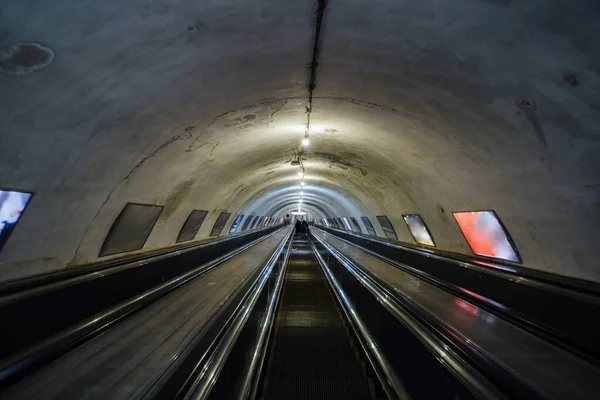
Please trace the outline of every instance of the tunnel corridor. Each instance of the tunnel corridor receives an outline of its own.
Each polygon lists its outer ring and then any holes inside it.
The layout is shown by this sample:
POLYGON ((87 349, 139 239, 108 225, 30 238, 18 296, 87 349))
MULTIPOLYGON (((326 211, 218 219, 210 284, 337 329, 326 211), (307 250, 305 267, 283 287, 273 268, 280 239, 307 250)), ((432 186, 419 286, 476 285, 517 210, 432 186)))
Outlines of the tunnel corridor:
MULTIPOLYGON (((438 249, 472 255, 452 213, 458 211, 494 210, 511 235, 524 265, 532 269, 593 281, 600 279, 597 239, 599 224, 598 54, 597 25, 598 5, 591 0, 564 7, 564 1, 469 1, 463 8, 443 1, 381 1, 374 4, 357 0, 304 1, 285 4, 268 0, 187 2, 177 0, 131 1, 126 4, 61 1, 50 4, 35 0, 3 2, 2 9, 0 96, 2 147, 1 189, 34 194, 0 253, 0 278, 10 280, 106 260, 101 250, 109 230, 128 202, 163 208, 143 245, 129 246, 131 252, 142 253, 176 245, 179 232, 193 210, 207 211, 206 222, 190 240, 207 240, 221 212, 279 218, 300 207, 313 219, 355 217, 363 230, 361 217, 387 216, 402 243, 415 243, 401 215, 420 214, 433 236, 438 249), (76 16, 65 22, 66 13, 76 16)), ((387 236, 376 222, 375 235, 387 236)), ((14 214, 1 221, 14 222, 14 214)))
MULTIPOLYGON (((132 0, 125 2, 7 0, 0 4, 0 324, 6 327, 0 357, 0 397, 40 398, 44 382, 63 379, 77 365, 82 372, 47 398, 191 397, 258 398, 295 397, 285 386, 308 389, 302 398, 349 397, 335 374, 321 381, 273 370, 279 354, 292 354, 295 343, 283 349, 272 342, 287 321, 319 325, 316 337, 337 337, 347 350, 338 360, 345 360, 358 398, 516 398, 593 398, 598 353, 596 321, 600 294, 600 26, 600 3, 593 0, 467 0, 459 3, 439 0, 300 0, 132 0), (317 317, 308 300, 285 312, 278 309, 293 291, 295 276, 305 277, 320 290, 324 317, 317 317), (423 378, 404 370, 397 353, 411 354, 418 371, 438 371, 440 385, 427 393, 423 378), (146 333, 172 324, 163 336, 149 337, 146 349, 138 348, 146 333), (422 350, 395 349, 394 335, 422 350), (214 379, 203 378, 193 365, 214 371, 214 379), (382 332, 371 316, 377 314, 389 332, 382 332), (144 353, 155 370, 141 368, 144 353), (102 357, 94 346, 112 349, 102 357), (296 221, 306 221, 311 228, 295 227, 296 221), (331 322, 339 330, 323 334, 331 322), (261 357, 247 359, 249 348, 261 357), (166 361, 176 353, 184 361, 166 361), (121 351, 129 345, 137 356, 121 351), (537 362, 550 359, 544 370, 537 362)), ((316 362, 298 357, 298 366, 316 362)), ((324 359, 338 353, 329 346, 324 359)))
POLYGON ((0 335, 0 397, 10 399, 110 398, 203 399, 421 399, 444 398, 479 399, 592 399, 600 388, 600 351, 596 319, 580 317, 598 315, 600 306, 598 286, 583 282, 566 280, 525 270, 513 270, 488 262, 404 246, 393 240, 322 226, 298 226, 283 222, 208 242, 163 251, 150 255, 99 264, 14 282, 0 286, 0 316, 4 327, 0 335))

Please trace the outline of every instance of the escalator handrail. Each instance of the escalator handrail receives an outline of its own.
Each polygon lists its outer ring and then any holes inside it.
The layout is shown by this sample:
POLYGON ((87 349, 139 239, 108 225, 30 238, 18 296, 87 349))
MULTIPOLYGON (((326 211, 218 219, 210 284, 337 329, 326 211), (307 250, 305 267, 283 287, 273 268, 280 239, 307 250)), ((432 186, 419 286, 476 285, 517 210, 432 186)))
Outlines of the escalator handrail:
POLYGON ((335 295, 341 305, 344 312, 362 347, 378 377, 381 384, 389 399, 411 400, 408 393, 394 372, 392 367, 380 350, 376 342, 349 301, 345 293, 327 266, 327 265, 315 247, 313 241, 309 240, 313 252, 330 285, 334 290, 335 295))
POLYGON ((281 225, 277 225, 248 231, 243 233, 230 235, 198 243, 186 244, 136 255, 129 255, 95 263, 74 267, 70 267, 33 276, 7 281, 0 283, 0 303, 20 300, 26 297, 35 296, 45 292, 80 283, 125 270, 138 267, 168 258, 213 246, 264 230, 266 235, 278 229, 281 225))
POLYGON ((600 303, 600 284, 592 281, 558 275, 528 268, 522 265, 479 256, 472 256, 438 249, 421 247, 389 239, 328 227, 316 226, 315 228, 334 234, 341 240, 351 243, 356 246, 363 247, 338 236, 338 233, 359 239, 365 240, 396 249, 410 252, 478 271, 483 273, 498 276, 510 280, 518 279, 519 283, 573 297, 580 297, 592 302, 600 303))
POLYGON ((164 283, 112 307, 56 334, 37 344, 0 362, 0 388, 9 385, 52 359, 99 334, 134 312, 144 307, 173 290, 183 285, 243 252, 267 237, 262 237, 248 244, 172 279, 164 283))
POLYGON ((435 335, 414 317, 402 309, 394 293, 387 290, 375 281, 351 260, 321 238, 313 234, 312 236, 334 256, 369 292, 428 349, 433 354, 447 367, 449 371, 461 381, 476 397, 486 399, 503 399, 507 397, 502 393, 488 380, 463 359, 453 348, 446 345, 435 335))
POLYGON ((186 399, 206 399, 209 395, 239 335, 244 327, 257 300, 285 246, 292 233, 291 229, 272 253, 268 260, 262 268, 261 272, 244 298, 244 299, 230 318, 224 328, 213 342, 214 346, 209 350, 209 354, 206 362, 196 366, 189 377, 185 385, 177 396, 177 398, 186 399))
POLYGON ((246 372, 239 392, 238 399, 255 399, 258 391, 261 374, 267 352, 267 348, 274 325, 276 316, 276 312, 280 299, 284 280, 286 273, 292 246, 293 238, 290 236, 287 249, 284 256, 282 265, 278 275, 274 290, 270 298, 266 314, 259 329, 259 336, 251 351, 252 358, 246 372))

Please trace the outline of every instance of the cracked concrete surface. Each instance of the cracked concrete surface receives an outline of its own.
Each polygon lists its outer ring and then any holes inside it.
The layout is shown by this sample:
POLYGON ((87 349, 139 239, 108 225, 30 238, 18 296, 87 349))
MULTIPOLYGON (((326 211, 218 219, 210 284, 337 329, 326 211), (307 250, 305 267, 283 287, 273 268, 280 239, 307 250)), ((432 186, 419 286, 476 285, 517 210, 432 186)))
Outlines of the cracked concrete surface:
MULTIPOLYGON (((298 168, 289 164, 304 134, 314 23, 314 2, 144 0, 121 2, 6 0, 0 6, 0 48, 9 48, 17 43, 40 42, 54 50, 53 63, 27 76, 0 75, 0 187, 34 191, 35 195, 0 256, 0 280, 13 279, 97 260, 98 251, 112 223, 127 201, 164 205, 169 215, 157 223, 142 252, 172 245, 192 208, 210 211, 195 240, 205 239, 221 210, 235 214, 280 215, 295 207, 298 196, 298 168)), ((597 23, 600 7, 596 1, 532 0, 527 2, 470 0, 466 2, 329 0, 323 20, 317 76, 312 105, 310 145, 302 155, 307 179, 305 207, 315 216, 369 216, 382 237, 374 216, 387 214, 401 241, 413 241, 400 215, 420 212, 441 249, 470 253, 450 213, 457 210, 494 209, 508 228, 527 267, 600 282, 600 248, 596 245, 600 227, 600 33, 597 23), (531 101, 536 110, 518 105, 521 99, 531 101)))

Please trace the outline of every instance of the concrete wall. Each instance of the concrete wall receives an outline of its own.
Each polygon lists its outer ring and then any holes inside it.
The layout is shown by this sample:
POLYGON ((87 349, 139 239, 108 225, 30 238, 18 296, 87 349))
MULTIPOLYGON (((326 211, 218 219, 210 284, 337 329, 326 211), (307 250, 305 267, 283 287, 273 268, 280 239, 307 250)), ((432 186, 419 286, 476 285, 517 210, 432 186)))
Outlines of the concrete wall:
MULTIPOLYGON (((26 75, 0 74, 0 187, 34 191, 34 198, 0 256, 0 278, 5 280, 95 261, 109 227, 128 201, 166 206, 143 251, 172 245, 192 208, 211 211, 196 239, 206 238, 220 211, 249 214, 262 209, 284 214, 298 184, 298 167, 290 166, 304 133, 314 17, 314 3, 267 0, 186 2, 176 0, 119 2, 8 0, 0 6, 0 47, 7 48, 17 43, 39 42, 55 51, 51 65, 26 75)), ((307 185, 323 189, 312 194, 312 213, 329 208, 340 216, 370 216, 380 235, 384 235, 373 216, 387 214, 402 241, 412 242, 400 214, 420 212, 441 249, 470 253, 450 212, 458 210, 494 209, 508 228, 527 267, 600 282, 598 235, 600 231, 600 33, 596 23, 600 14, 597 2, 471 0, 459 3, 432 0, 410 1, 329 0, 323 23, 321 50, 311 120, 310 144, 303 157, 307 185)), ((0 67, 12 61, 0 58, 0 67)))

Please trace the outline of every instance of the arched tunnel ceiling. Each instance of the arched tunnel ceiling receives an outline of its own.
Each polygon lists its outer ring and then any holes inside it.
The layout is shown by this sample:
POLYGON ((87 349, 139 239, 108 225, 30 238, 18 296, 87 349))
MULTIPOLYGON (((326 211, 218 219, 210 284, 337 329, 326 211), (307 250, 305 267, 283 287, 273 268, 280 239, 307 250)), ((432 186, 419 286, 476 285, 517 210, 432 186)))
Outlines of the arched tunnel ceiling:
MULTIPOLYGON (((296 206, 293 193, 298 189, 298 168, 290 165, 304 133, 315 20, 316 2, 262 0, 232 1, 134 0, 123 2, 8 0, 0 5, 0 45, 4 50, 0 68, 9 73, 11 63, 35 63, 35 59, 8 59, 5 50, 18 43, 38 42, 54 50, 52 64, 27 75, 0 74, 0 187, 34 191, 35 196, 1 254, 0 278, 9 279, 95 261, 108 229, 127 201, 166 206, 143 251, 172 245, 192 208, 211 211, 195 239, 206 239, 220 211, 281 215, 296 206)), ((388 215, 401 241, 412 242, 400 215, 420 212, 441 249, 470 253, 450 212, 458 210, 495 209, 510 232, 527 267, 600 281, 600 250, 597 245, 600 223, 600 39, 600 6, 596 1, 520 0, 470 0, 459 3, 435 0, 329 0, 324 14, 311 117, 310 144, 304 154, 306 206, 314 216, 336 211, 336 216, 388 215)))

